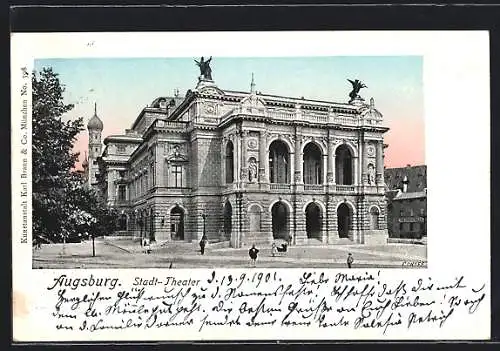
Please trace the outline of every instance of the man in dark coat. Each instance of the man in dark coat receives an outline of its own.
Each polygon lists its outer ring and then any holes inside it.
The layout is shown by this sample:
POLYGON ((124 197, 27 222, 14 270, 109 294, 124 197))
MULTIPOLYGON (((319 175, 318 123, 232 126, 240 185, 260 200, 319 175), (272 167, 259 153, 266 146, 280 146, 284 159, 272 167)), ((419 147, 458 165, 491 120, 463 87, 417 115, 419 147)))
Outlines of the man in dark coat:
POLYGON ((348 268, 352 268, 352 264, 354 260, 352 254, 350 253, 348 253, 347 262, 348 268))
POLYGON ((251 249, 249 251, 249 255, 253 266, 255 266, 257 257, 258 255, 259 250, 255 247, 255 244, 253 244, 251 249))
POLYGON ((204 255, 205 249, 206 244, 208 240, 205 234, 204 234, 199 244, 200 244, 201 254, 202 255, 204 255))

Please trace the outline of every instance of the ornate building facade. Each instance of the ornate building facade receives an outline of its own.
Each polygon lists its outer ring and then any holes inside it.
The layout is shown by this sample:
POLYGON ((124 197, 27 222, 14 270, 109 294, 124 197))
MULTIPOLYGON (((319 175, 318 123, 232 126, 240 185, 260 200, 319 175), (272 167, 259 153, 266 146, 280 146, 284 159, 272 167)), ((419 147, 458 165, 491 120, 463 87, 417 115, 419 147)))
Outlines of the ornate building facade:
POLYGON ((387 190, 386 195, 388 203, 387 210, 388 233, 390 238, 399 239, 426 239, 427 233, 427 167, 424 165, 415 166, 407 165, 406 167, 392 168, 385 169, 385 179, 387 190))
MULTIPOLYGON (((389 129, 384 127, 382 114, 375 108, 373 98, 368 105, 358 94, 360 87, 354 84, 349 103, 341 103, 268 95, 256 91, 253 76, 249 92, 222 90, 212 79, 209 61, 199 63, 201 73, 196 88, 187 92, 185 96, 161 97, 142 110, 131 127, 122 135, 109 135, 104 140, 104 150, 97 160, 99 168, 95 179, 109 205, 115 208, 120 216, 120 230, 122 234, 164 242, 175 241, 198 242, 205 232, 210 242, 229 242, 233 248, 283 239, 295 244, 351 242, 371 244, 387 242, 386 206, 384 176, 384 134, 389 129)), ((89 123, 89 133, 99 129, 95 122, 89 123)))

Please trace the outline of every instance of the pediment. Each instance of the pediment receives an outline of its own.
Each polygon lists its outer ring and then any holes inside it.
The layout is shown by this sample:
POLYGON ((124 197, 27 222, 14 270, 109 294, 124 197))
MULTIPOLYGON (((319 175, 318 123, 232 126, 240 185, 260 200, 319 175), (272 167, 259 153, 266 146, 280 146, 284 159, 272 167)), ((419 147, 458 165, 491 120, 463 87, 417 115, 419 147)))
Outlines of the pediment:
POLYGON ((204 86, 206 87, 201 87, 198 91, 200 94, 216 96, 221 96, 225 95, 223 91, 215 86, 204 86))

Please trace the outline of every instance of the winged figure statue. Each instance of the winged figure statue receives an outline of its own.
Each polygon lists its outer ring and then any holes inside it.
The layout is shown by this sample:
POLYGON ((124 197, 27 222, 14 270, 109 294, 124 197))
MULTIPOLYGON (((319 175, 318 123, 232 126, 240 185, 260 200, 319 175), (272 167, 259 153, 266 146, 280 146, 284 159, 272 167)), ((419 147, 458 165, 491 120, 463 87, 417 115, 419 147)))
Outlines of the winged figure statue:
POLYGON ((199 68, 200 68, 200 72, 201 76, 203 76, 204 79, 212 80, 212 74, 211 76, 212 71, 210 66, 209 65, 212 59, 212 56, 207 60, 205 62, 204 57, 201 57, 200 61, 194 60, 199 68))
POLYGON ((352 90, 349 95, 349 97, 352 99, 349 101, 353 101, 357 96, 358 98, 359 91, 363 88, 367 88, 367 86, 359 80, 357 79, 353 81, 354 80, 347 79, 352 85, 352 90))

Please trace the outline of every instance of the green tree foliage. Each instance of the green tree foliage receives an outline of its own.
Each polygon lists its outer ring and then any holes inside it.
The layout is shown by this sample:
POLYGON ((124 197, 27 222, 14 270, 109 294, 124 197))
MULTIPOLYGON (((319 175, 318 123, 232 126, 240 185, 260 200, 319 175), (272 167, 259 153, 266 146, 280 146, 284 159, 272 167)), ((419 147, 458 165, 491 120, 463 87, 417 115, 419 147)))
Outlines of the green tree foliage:
POLYGON ((108 222, 112 216, 105 205, 101 203, 95 191, 87 187, 83 176, 73 169, 79 153, 73 153, 73 146, 77 136, 83 129, 83 118, 72 121, 63 121, 62 116, 73 108, 73 104, 64 104, 63 99, 64 88, 59 81, 58 74, 53 72, 52 68, 44 68, 39 72, 34 72, 32 78, 33 102, 32 133, 33 157, 33 231, 34 237, 44 237, 53 241, 60 242, 73 236, 89 234, 96 236, 109 233, 108 222))

